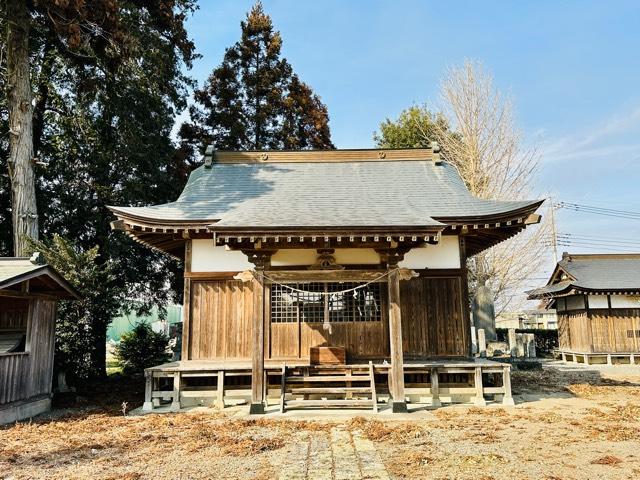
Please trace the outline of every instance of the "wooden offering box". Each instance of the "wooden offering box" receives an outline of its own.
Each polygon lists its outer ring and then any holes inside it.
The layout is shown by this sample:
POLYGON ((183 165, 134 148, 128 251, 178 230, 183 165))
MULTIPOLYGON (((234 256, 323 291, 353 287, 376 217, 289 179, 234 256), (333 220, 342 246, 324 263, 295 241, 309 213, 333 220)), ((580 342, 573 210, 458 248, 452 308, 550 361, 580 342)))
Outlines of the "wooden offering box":
POLYGON ((344 347, 330 346, 317 346, 310 348, 310 362, 312 365, 327 364, 346 364, 346 351, 344 347))

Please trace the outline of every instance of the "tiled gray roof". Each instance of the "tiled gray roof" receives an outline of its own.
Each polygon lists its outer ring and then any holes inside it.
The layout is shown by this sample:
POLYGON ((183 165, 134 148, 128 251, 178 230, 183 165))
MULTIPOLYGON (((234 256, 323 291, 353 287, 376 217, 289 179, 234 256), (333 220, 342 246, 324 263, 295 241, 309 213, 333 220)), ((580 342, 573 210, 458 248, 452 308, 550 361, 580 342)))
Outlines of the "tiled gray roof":
POLYGON ((548 285, 532 290, 526 292, 530 299, 551 297, 556 294, 565 293, 573 288, 571 281, 562 281, 557 283, 548 285))
POLYGON ((538 298, 542 296, 548 296, 572 289, 598 291, 614 291, 618 290, 631 291, 640 291, 640 254, 592 254, 594 255, 585 254, 581 255, 568 255, 558 262, 558 267, 575 279, 569 279, 531 291, 528 295, 533 298, 538 298))
POLYGON ((187 185, 177 201, 168 204, 146 207, 112 207, 114 212, 145 219, 171 221, 210 221, 220 227, 256 227, 427 226, 443 225, 437 220, 449 217, 490 217, 537 206, 538 201, 511 201, 507 202, 478 199, 470 194, 454 167, 445 162, 412 161, 271 163, 213 164, 212 168, 199 167, 191 173, 187 185))
POLYGON ((79 298, 79 294, 75 288, 55 270, 50 266, 46 264, 38 263, 39 258, 37 253, 32 258, 20 257, 0 257, 0 289, 3 289, 14 286, 26 280, 39 279, 42 277, 46 277, 54 281, 60 288, 53 288, 48 284, 47 288, 62 298, 79 298))
POLYGON ((4 258, 0 257, 0 285, 9 280, 18 276, 35 271, 35 270, 47 268, 45 266, 33 263, 27 258, 4 258))
POLYGON ((567 258, 563 258, 559 263, 560 267, 577 280, 572 283, 576 286, 587 289, 640 289, 640 254, 636 255, 571 255, 567 258))

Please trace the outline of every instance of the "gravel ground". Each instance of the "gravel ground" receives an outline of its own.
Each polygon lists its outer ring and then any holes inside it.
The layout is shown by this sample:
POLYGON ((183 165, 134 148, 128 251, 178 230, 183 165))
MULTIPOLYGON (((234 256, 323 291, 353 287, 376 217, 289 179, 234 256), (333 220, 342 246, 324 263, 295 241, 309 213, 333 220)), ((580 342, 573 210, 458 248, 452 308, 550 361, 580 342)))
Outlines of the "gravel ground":
POLYGON ((316 416, 311 412, 303 416, 249 418, 242 407, 226 409, 222 412, 201 408, 188 413, 123 416, 116 396, 96 406, 89 397, 81 408, 66 408, 34 421, 0 428, 0 479, 52 478, 147 479, 156 478, 284 479, 313 478, 337 479, 360 478, 487 480, 492 479, 640 479, 640 368, 568 366, 552 363, 539 372, 515 372, 512 378, 517 407, 446 407, 416 415, 413 420, 392 421, 391 416, 316 416))

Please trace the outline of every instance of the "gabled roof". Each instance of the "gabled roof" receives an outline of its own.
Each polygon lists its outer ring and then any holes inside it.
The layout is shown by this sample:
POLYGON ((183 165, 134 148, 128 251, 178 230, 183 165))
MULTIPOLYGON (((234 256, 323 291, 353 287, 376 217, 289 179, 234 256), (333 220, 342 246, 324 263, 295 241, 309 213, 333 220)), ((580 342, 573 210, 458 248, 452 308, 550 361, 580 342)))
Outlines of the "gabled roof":
POLYGON ((15 289, 23 282, 30 280, 30 286, 29 291, 35 293, 41 293, 54 296, 61 298, 81 298, 76 289, 72 286, 50 266, 46 264, 40 263, 40 258, 38 254, 34 254, 31 258, 23 257, 0 257, 0 290, 10 290, 15 289))
POLYGON ((640 293, 640 254, 569 254, 565 253, 558 263, 550 280, 546 286, 527 292, 530 299, 556 297, 576 293, 602 292, 613 293, 640 293))
MULTIPOLYGON (((451 224, 493 224, 500 220, 520 222, 538 208, 542 201, 503 201, 479 199, 469 192, 456 169, 431 149, 410 150, 358 150, 279 152, 217 152, 202 166, 193 171, 181 195, 175 202, 147 207, 109 207, 119 219, 146 232, 159 228, 177 233, 179 229, 201 228, 211 232, 251 232, 259 235, 278 231, 339 230, 357 234, 383 230, 415 234, 440 232, 451 224)), ((176 247, 166 241, 166 248, 176 247)), ((142 238, 133 231, 133 236, 142 238)))

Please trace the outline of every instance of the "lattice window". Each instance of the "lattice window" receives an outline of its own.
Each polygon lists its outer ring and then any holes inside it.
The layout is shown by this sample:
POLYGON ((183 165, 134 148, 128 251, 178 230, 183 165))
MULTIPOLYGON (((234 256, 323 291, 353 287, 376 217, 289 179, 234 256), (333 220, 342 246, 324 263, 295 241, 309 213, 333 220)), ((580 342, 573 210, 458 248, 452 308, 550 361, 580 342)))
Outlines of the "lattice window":
POLYGON ((640 338, 640 330, 627 330, 627 338, 640 338))
POLYGON ((273 323, 303 322, 314 323, 322 323, 326 320, 333 323, 382 321, 381 283, 372 283, 353 291, 344 291, 364 285, 360 283, 344 282, 342 283, 294 283, 286 285, 297 290, 292 290, 283 285, 275 284, 271 285, 271 319, 273 323))

